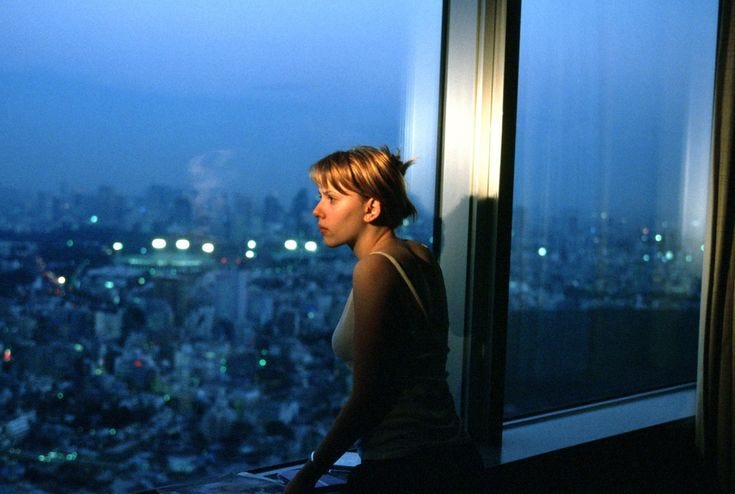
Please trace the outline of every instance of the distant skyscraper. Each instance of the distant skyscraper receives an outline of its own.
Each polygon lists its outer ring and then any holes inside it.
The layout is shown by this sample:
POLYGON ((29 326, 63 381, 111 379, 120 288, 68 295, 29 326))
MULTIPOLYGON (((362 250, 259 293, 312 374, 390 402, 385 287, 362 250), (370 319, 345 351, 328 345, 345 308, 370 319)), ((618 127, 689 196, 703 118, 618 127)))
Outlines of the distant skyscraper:
POLYGON ((228 266, 217 272, 215 291, 215 313, 217 317, 231 322, 238 328, 243 327, 246 322, 248 303, 248 273, 247 271, 228 266))

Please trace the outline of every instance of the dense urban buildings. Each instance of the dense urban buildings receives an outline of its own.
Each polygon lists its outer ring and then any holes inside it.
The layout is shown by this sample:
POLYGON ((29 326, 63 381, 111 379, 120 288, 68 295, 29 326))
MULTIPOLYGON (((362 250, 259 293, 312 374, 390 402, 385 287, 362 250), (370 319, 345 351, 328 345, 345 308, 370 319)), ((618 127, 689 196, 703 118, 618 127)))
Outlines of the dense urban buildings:
MULTIPOLYGON (((260 201, 230 192, 210 195, 205 203, 186 191, 156 185, 137 197, 124 196, 108 186, 89 194, 67 190, 29 195, 13 190, 2 190, 6 205, 0 213, 0 411, 0 487, 11 484, 17 492, 130 492, 185 479, 218 475, 305 457, 324 434, 349 388, 349 373, 333 356, 329 339, 349 290, 352 258, 348 249, 324 249, 315 230, 309 194, 302 190, 292 198, 266 197, 260 201)), ((640 391, 693 380, 701 261, 700 244, 680 238, 676 227, 662 223, 641 226, 595 213, 586 218, 572 213, 553 226, 535 225, 526 211, 515 212, 510 294, 506 415, 511 417, 631 392, 631 378, 640 391), (571 346, 577 358, 567 358, 571 346)), ((431 243, 432 215, 425 213, 403 233, 431 243)))

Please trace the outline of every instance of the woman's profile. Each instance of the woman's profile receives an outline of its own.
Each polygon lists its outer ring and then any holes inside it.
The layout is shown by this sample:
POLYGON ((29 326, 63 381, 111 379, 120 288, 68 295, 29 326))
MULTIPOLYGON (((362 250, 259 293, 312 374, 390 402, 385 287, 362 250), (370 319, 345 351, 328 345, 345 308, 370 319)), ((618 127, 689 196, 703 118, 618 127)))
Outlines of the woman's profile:
POLYGON ((407 194, 403 175, 410 165, 388 149, 362 146, 329 154, 311 166, 310 176, 317 186, 320 199, 313 211, 325 244, 330 247, 348 246, 356 257, 352 278, 352 289, 332 339, 333 350, 353 371, 353 384, 351 392, 328 432, 311 457, 284 490, 289 494, 310 492, 319 478, 347 450, 357 444, 363 462, 349 475, 346 493, 416 492, 451 493, 478 492, 482 461, 458 418, 446 380, 446 370, 448 318, 445 288, 441 271, 430 250, 418 242, 398 238, 395 229, 417 213, 407 194))

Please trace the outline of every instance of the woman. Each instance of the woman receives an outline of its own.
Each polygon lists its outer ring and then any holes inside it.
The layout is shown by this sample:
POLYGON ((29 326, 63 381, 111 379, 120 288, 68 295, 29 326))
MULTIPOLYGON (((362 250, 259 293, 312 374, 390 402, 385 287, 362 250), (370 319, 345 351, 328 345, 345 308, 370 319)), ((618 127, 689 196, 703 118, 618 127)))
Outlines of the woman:
POLYGON ((397 238, 394 229, 417 212, 406 194, 404 174, 410 164, 388 150, 364 146, 332 153, 311 166, 310 176, 319 189, 320 199, 313 212, 326 245, 332 247, 347 245, 357 258, 353 273, 351 293, 332 339, 333 350, 353 371, 352 391, 326 436, 312 456, 285 489, 288 494, 310 492, 318 478, 358 439, 362 463, 348 478, 347 492, 383 493, 446 492, 476 492, 482 465, 477 450, 463 431, 446 382, 447 329, 448 323, 445 288, 440 268, 426 247, 416 242, 397 238))

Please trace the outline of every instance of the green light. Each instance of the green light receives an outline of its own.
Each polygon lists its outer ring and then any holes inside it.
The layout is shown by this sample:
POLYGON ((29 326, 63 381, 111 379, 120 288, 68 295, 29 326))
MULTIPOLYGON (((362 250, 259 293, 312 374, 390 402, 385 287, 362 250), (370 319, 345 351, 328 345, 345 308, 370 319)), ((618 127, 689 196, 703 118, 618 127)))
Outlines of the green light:
POLYGON ((259 366, 264 367, 268 364, 267 363, 266 359, 260 359, 258 362, 259 366))
POLYGON ((168 394, 164 394, 163 397, 164 402, 169 402, 171 399, 171 395, 167 393, 168 394))
POLYGON ((74 350, 77 352, 82 352, 84 348, 80 343, 76 343, 75 345, 74 343, 74 350))
POLYGON ((63 392, 59 392, 58 394, 57 392, 56 398, 60 400, 64 398, 64 394, 63 392))
POLYGON ((67 248, 68 247, 73 247, 74 243, 74 241, 70 239, 66 241, 67 248))
POLYGON ((116 435, 117 434, 117 430, 115 428, 112 428, 108 429, 108 434, 112 436, 116 435))

